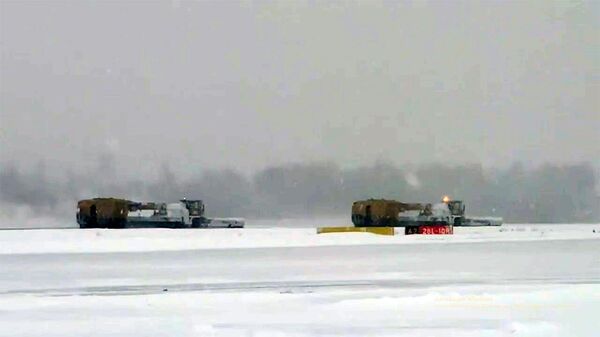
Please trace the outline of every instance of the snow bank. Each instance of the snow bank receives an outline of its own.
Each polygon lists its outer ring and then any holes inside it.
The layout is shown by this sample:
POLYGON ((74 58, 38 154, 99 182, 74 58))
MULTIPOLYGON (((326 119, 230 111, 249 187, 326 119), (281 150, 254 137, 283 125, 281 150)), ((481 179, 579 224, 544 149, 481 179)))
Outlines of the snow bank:
POLYGON ((316 228, 260 228, 226 229, 128 229, 122 230, 86 229, 9 230, 0 232, 0 254, 70 253, 125 252, 244 248, 325 246, 389 244, 430 244, 472 242, 509 241, 563 240, 576 239, 600 239, 600 225, 509 225, 500 227, 455 228, 455 235, 418 235, 404 236, 401 227, 397 236, 383 236, 367 233, 334 233, 316 235, 316 228))

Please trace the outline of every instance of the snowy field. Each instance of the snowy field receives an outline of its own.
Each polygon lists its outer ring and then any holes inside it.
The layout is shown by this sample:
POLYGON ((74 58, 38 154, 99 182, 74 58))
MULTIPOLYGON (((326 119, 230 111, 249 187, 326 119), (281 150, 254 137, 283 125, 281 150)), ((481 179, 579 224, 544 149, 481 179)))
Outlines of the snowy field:
POLYGON ((600 304, 600 225, 509 225, 486 228, 456 228, 454 236, 379 236, 367 233, 317 234, 314 228, 294 226, 279 229, 277 223, 254 223, 245 229, 187 230, 146 229, 140 230, 83 230, 73 229, 0 231, 0 336, 416 336, 598 336, 600 304))

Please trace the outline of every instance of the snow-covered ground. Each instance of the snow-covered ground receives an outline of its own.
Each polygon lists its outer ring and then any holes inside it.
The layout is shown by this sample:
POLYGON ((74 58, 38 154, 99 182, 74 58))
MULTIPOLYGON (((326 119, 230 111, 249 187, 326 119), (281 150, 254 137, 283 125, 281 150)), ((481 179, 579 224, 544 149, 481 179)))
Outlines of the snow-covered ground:
POLYGON ((255 228, 224 230, 20 230, 0 231, 0 336, 592 336, 596 336, 600 328, 597 317, 600 307, 600 225, 508 225, 498 228, 457 228, 454 236, 379 236, 367 233, 317 234, 314 228, 275 228, 266 223, 255 228))
POLYGON ((568 240, 595 238, 600 237, 600 225, 537 225, 516 224, 497 227, 454 227, 455 235, 417 235, 405 236, 402 228, 397 228, 398 235, 392 236, 359 233, 327 234, 316 235, 316 228, 304 227, 281 228, 275 227, 252 227, 241 229, 136 229, 119 230, 91 229, 84 230, 78 229, 10 230, 0 232, 0 254, 67 253, 133 252, 246 248, 289 247, 305 247, 339 245, 382 245, 474 242, 507 241, 568 240))

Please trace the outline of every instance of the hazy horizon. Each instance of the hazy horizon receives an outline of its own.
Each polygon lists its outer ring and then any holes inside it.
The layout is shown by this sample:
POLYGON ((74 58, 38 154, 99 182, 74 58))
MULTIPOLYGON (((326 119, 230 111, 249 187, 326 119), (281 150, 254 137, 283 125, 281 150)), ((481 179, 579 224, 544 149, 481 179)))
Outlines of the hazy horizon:
POLYGON ((153 175, 166 163, 178 174, 218 168, 234 168, 243 172, 255 172, 273 165, 312 162, 331 162, 344 167, 362 167, 380 160, 398 165, 435 163, 478 163, 490 168, 523 161, 526 165, 588 163, 600 165, 599 67, 599 2, 455 2, 413 3, 197 2, 106 3, 102 2, 0 2, 0 167, 10 164, 29 169, 41 162, 53 171, 88 172, 105 159, 128 175, 153 175))

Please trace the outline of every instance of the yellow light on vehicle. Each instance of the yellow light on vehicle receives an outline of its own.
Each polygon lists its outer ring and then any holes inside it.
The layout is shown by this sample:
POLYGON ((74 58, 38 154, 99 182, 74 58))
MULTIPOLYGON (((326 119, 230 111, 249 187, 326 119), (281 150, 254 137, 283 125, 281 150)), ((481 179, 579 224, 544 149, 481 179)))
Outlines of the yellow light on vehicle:
POLYGON ((442 200, 444 203, 448 203, 450 200, 449 196, 444 196, 442 199, 442 200))

